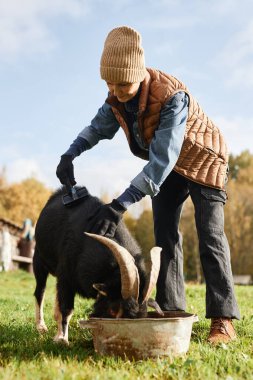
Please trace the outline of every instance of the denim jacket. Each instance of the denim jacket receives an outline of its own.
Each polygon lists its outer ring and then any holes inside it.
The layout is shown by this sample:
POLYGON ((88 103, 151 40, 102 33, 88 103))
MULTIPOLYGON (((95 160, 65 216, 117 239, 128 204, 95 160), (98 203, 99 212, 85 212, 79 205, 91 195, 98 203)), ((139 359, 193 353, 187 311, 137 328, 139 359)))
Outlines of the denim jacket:
MULTIPOLYGON (((188 115, 188 97, 186 93, 182 92, 177 92, 167 103, 160 112, 160 122, 149 147, 144 146, 139 136, 138 130, 137 119, 138 104, 136 97, 125 104, 125 108, 127 112, 132 120, 132 130, 136 143, 144 150, 148 149, 149 157, 148 163, 144 166, 142 170, 131 182, 132 185, 146 195, 155 196, 159 191, 160 187, 175 165, 179 156, 184 137, 186 123, 188 115)), ((91 148, 101 140, 106 139, 112 139, 120 127, 118 122, 115 117, 109 104, 106 103, 98 110, 97 114, 91 122, 91 124, 83 129, 65 154, 73 155, 74 158, 79 155, 84 151, 91 148)))

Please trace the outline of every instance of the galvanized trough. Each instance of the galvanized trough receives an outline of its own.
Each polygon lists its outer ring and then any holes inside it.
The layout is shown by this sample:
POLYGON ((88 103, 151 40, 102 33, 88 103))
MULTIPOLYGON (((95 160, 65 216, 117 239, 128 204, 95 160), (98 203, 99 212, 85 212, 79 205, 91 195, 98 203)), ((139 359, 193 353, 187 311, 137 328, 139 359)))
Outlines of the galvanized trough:
POLYGON ((149 312, 147 318, 135 319, 129 319, 123 318, 119 319, 99 318, 91 318, 88 320, 80 320, 79 324, 81 328, 87 328, 92 329, 93 341, 95 351, 101 355, 116 356, 125 357, 131 359, 137 359, 153 358, 167 356, 171 357, 181 355, 187 352, 189 348, 193 322, 198 322, 198 316, 184 312, 164 312, 164 317, 155 312, 149 312))

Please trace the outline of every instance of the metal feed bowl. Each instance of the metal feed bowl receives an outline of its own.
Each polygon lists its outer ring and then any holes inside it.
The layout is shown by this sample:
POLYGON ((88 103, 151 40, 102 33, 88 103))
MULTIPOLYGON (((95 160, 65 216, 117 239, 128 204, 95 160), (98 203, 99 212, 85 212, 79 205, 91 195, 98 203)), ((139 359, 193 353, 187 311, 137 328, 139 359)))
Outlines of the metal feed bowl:
POLYGON ((177 356, 186 353, 189 349, 192 327, 193 322, 199 321, 197 315, 191 314, 184 312, 164 312, 164 317, 154 312, 149 312, 147 318, 135 319, 131 319, 123 318, 119 319, 101 318, 91 318, 88 320, 80 320, 79 324, 81 328, 87 328, 92 329, 93 341, 95 350, 98 354, 103 355, 126 357, 130 359, 143 359, 151 357, 170 356, 177 356))

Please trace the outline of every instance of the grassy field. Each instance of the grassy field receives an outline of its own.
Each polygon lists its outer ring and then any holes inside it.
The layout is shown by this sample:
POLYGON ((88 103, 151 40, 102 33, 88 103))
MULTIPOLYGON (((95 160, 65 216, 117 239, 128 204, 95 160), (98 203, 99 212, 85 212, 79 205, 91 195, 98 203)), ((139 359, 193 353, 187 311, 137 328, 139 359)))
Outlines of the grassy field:
POLYGON ((253 287, 237 287, 236 292, 241 312, 242 320, 235 323, 239 339, 229 345, 221 345, 215 348, 210 346, 205 340, 207 338, 209 322, 204 319, 205 286, 187 285, 187 298, 188 306, 187 311, 198 314, 200 322, 194 324, 190 348, 186 356, 171 360, 166 358, 133 362, 116 358, 100 357, 94 353, 91 337, 88 332, 79 328, 77 323, 80 318, 87 317, 93 302, 76 297, 75 312, 70 324, 70 330, 69 335, 70 343, 69 347, 53 344, 52 339, 56 332, 56 327, 52 316, 55 280, 50 278, 48 284, 45 306, 45 317, 49 330, 48 334, 41 337, 37 334, 34 324, 34 280, 32 275, 21 271, 10 273, 0 273, 0 379, 10 380, 15 379, 47 380, 52 379, 95 380, 108 379, 166 379, 209 380, 222 379, 226 380, 253 379, 253 287))

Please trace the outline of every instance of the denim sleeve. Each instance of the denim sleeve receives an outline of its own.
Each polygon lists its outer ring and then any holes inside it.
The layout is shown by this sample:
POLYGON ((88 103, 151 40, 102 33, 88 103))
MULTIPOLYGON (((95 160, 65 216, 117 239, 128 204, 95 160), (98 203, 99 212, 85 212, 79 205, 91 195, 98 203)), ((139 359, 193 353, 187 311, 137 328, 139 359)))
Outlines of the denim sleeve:
POLYGON ((68 149, 64 154, 64 155, 68 155, 72 156, 73 159, 78 156, 84 151, 90 149, 90 147, 89 143, 85 139, 78 136, 73 142, 68 149))
POLYGON ((82 152, 92 148, 95 145, 102 139, 112 139, 119 128, 119 124, 116 119, 109 104, 105 103, 98 111, 96 116, 91 122, 91 124, 83 129, 64 154, 65 155, 70 155, 74 158, 80 155, 82 152))
POLYGON ((156 131, 149 148, 149 160, 148 164, 144 166, 143 170, 131 181, 131 184, 144 193, 153 197, 159 193, 160 187, 166 178, 173 169, 178 159, 183 142, 187 118, 188 116, 188 104, 189 100, 188 95, 184 92, 179 92, 171 98, 161 111, 159 127, 156 131))
POLYGON ((112 139, 118 130, 120 126, 114 115, 110 105, 104 102, 104 105, 98 110, 97 114, 91 122, 91 124, 83 129, 79 134, 78 137, 80 137, 87 141, 89 148, 91 148, 98 143, 101 139, 112 139))

